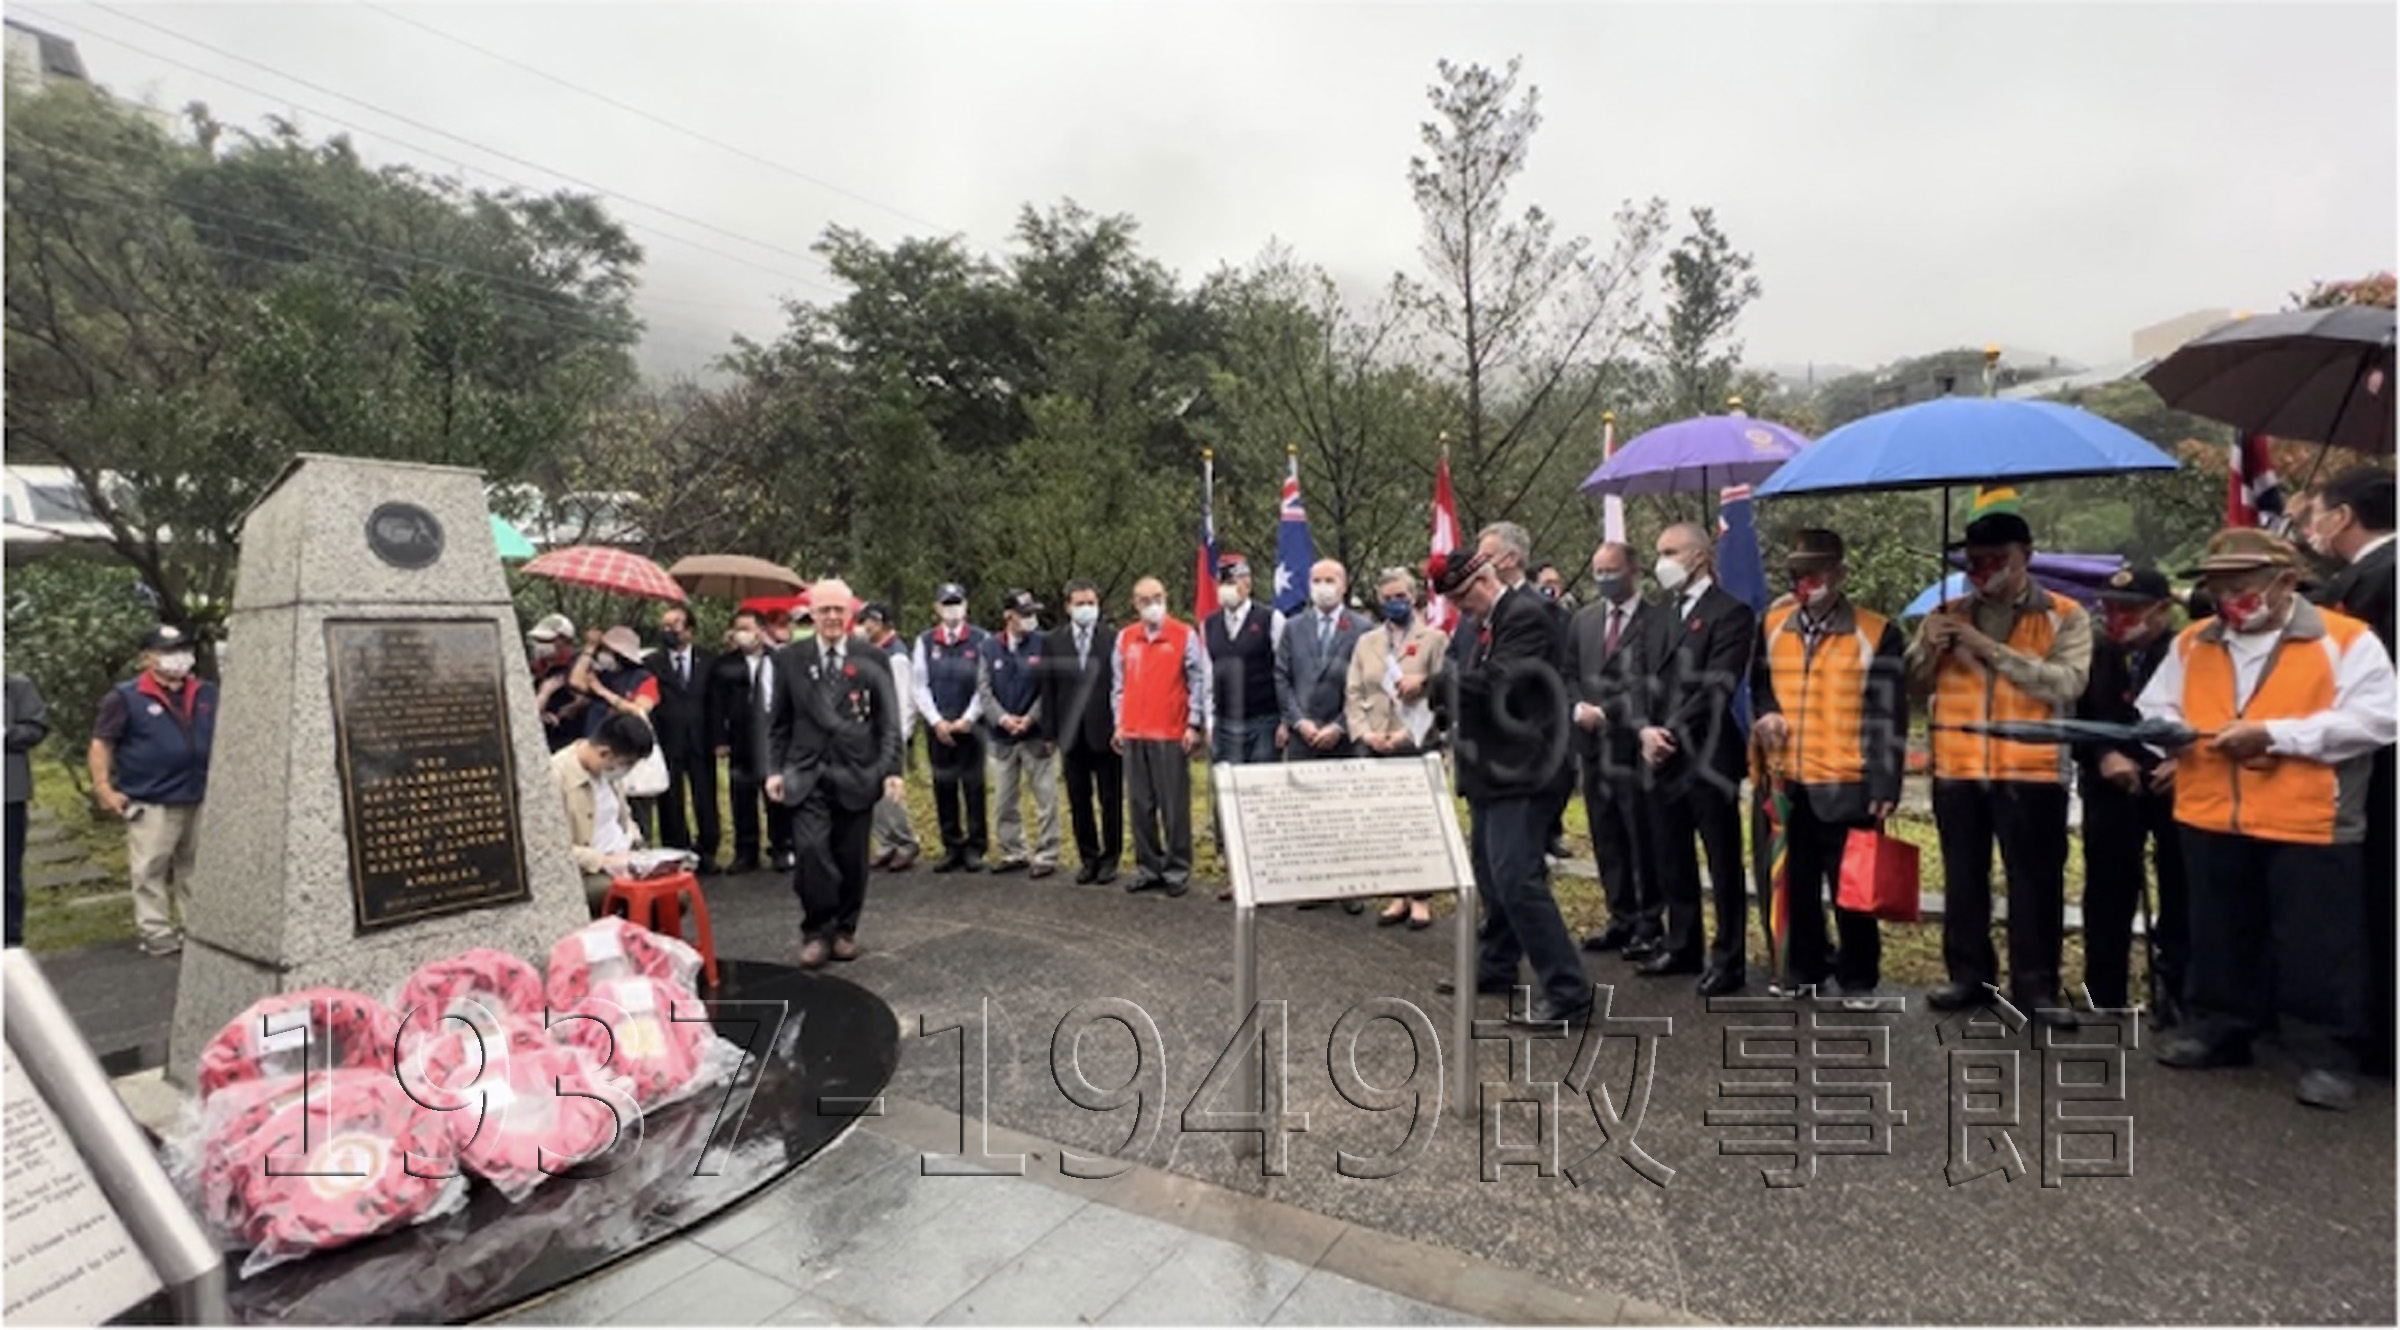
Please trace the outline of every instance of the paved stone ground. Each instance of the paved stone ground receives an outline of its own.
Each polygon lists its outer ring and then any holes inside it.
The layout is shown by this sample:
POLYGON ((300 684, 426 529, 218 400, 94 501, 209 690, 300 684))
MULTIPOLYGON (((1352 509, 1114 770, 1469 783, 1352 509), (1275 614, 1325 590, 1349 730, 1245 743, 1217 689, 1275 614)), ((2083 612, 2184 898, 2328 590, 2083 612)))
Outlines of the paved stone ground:
MULTIPOLYGON (((1686 982, 1634 979, 1612 958, 1593 958, 1594 977, 1616 984, 1615 1014, 1671 1018, 1639 1143, 1675 1172, 1663 1188, 1608 1160, 1575 1181, 1514 1166, 1482 1182, 1478 1132, 1446 1116, 1409 1168, 1383 1181, 1342 1178, 1335 1152, 1388 1153, 1407 1135, 1406 1112, 1369 1113, 1335 1093, 1324 1052, 1335 1021, 1358 1001, 1407 997, 1446 1033, 1450 1006, 1430 990, 1449 956, 1449 933, 1382 929, 1336 910, 1271 912, 1261 921, 1261 995, 1289 999, 1291 1110, 1309 1114, 1309 1132, 1291 1139, 1290 1173, 1265 1180, 1226 1136, 1176 1130, 1179 1118, 1233 1032, 1229 909, 1203 887, 1180 899, 1011 878, 879 874, 861 939, 869 953, 842 972, 890 1001, 907 1036, 953 1024, 990 1002, 989 1120, 1096 1156, 1120 1149, 1134 1112, 1092 1113, 1068 1101, 1051 1069, 1053 1034, 1065 1013, 1091 998, 1127 998, 1155 1020, 1163 1046, 1163 1125, 1135 1161, 1547 1280, 1660 1305, 1697 1319, 1789 1323, 2392 1322, 2395 1314, 2394 1103, 2390 1085, 2372 1085, 2356 1113, 2329 1116, 2294 1104, 2287 1067, 2181 1074, 2155 1066, 2146 1048, 2127 1059, 2134 1176, 2042 1186, 2038 1138, 2016 1133, 2027 1175, 1948 1185, 1949 1092, 1944 1048, 1916 993, 1896 1016, 1824 1016, 1824 1021, 1888 1027, 1893 1107, 1907 1114, 1886 1155, 1826 1155, 1805 1187, 1766 1188, 1760 1170, 1788 1159, 1720 1153, 1721 1144, 1765 1132, 1711 1126, 1733 1017, 1707 1014, 1686 982)), ((797 954, 796 908, 784 884, 759 875, 709 884, 718 939, 729 954, 787 961, 797 954)), ((907 1037, 893 1095, 942 1106, 960 1103, 960 1036, 907 1037)), ((1126 1082, 1136 1058, 1122 1027, 1098 1026, 1080 1041, 1080 1069, 1099 1089, 1126 1082)), ((1404 1082, 1412 1059, 1400 1027, 1382 1021, 1360 1041, 1359 1065, 1372 1086, 1404 1082)), ((1568 1090, 1559 1122, 1561 1160, 1574 1162, 1604 1144, 1590 1107, 1568 1090)), ((1575 1045, 1534 1042, 1532 1080, 1561 1080, 1575 1045)), ((2042 1071, 2019 1041, 2024 1121, 2036 1122, 2042 1071)), ((1509 1045, 1478 1040, 1478 1080, 1505 1080, 1509 1045)), ((110 1020, 128 1029, 134 997, 94 978, 110 1020)), ((1626 1086, 1629 1041, 1610 1041, 1602 1078, 1626 1086)), ((1509 1110, 1508 1142, 1531 1136, 1532 1110, 1509 1110)), ((100 963, 82 955, 51 966, 54 974, 100 963)), ((175 964, 130 957, 163 977, 175 964)))

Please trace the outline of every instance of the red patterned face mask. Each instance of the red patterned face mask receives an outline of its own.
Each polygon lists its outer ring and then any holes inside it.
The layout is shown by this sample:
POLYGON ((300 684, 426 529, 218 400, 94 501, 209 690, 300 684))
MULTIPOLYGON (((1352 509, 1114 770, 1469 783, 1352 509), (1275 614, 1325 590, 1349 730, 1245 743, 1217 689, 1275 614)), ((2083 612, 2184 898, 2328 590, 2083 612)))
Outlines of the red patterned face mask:
POLYGON ((2142 636, 2150 624, 2150 611, 2145 608, 2132 608, 2111 606, 2105 611, 2104 630, 2111 639, 2120 643, 2128 643, 2142 636))
POLYGON ((2266 613, 2266 599, 2262 593, 2252 592, 2229 596, 2219 602, 2219 617, 2227 624, 2239 631, 2250 631, 2262 626, 2266 613))

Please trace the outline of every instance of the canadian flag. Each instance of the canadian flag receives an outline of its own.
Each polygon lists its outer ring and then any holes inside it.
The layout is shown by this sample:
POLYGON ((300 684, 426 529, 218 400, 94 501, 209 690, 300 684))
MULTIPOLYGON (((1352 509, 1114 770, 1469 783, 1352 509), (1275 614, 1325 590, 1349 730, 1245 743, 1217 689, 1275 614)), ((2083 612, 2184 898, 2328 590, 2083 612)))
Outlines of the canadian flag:
POLYGON ((2283 513, 2283 492, 2274 468, 2268 437, 2259 433, 2238 436, 2231 449, 2226 506, 2226 525, 2243 528, 2275 525, 2283 513))
MULTIPOLYGON (((1439 463, 1434 494, 1431 538, 1429 554, 1436 557, 1453 553, 1459 546, 1458 520, 1448 458, 1445 452, 1439 463)), ((1458 618, 1457 611, 1446 598, 1436 595, 1429 600, 1426 617, 1431 626, 1446 632, 1454 628, 1458 618)))
MULTIPOLYGON (((1621 495, 1612 493, 1605 496, 1603 503, 1603 539, 1613 543, 1623 543, 1627 540, 1624 501, 1621 495)), ((1603 417, 1602 460, 1604 464, 1613 457, 1615 446, 1614 413, 1603 417)))

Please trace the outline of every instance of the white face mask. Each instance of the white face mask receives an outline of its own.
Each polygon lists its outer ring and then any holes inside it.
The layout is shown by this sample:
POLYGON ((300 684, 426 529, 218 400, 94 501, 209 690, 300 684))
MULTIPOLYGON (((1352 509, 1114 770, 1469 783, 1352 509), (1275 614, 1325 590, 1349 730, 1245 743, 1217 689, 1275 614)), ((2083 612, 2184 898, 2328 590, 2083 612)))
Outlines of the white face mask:
POLYGON ((963 622, 966 616, 966 606, 955 604, 946 604, 938 608, 940 619, 945 625, 955 626, 963 622))
POLYGON ((594 667, 601 672, 610 672, 616 670, 619 664, 617 656, 610 652, 604 651, 597 654, 594 659, 594 667))
POLYGON ((741 650, 748 651, 754 649, 759 643, 759 637, 756 632, 748 630, 738 630, 733 634, 735 643, 741 650))
POLYGON ((1140 616, 1145 623, 1154 627, 1163 623, 1166 616, 1166 608, 1163 603, 1155 602, 1139 606, 1140 616))
POLYGON ((1089 628, 1095 625, 1098 617, 1097 605, 1073 605, 1069 611, 1072 622, 1078 627, 1089 628))
POLYGON ((1330 581, 1316 580, 1311 582, 1311 600, 1316 607, 1324 611, 1332 611, 1341 601, 1341 591, 1338 584, 1330 581))
POLYGON ((1221 583, 1219 595, 1222 603, 1226 608, 1239 608, 1248 601, 1248 590, 1238 583, 1221 583))
POLYGON ((195 656, 189 652, 174 652, 160 655, 157 660, 157 672, 167 677, 180 678, 190 674, 195 665, 195 656))
POLYGON ((1689 580, 1689 571, 1679 560, 1662 554, 1654 565, 1653 574, 1660 587, 1670 593, 1678 592, 1689 580))
POLYGON ((1031 636, 1038 631, 1038 621, 1030 617, 1012 616, 1011 620, 1012 630, 1019 637, 1031 636))

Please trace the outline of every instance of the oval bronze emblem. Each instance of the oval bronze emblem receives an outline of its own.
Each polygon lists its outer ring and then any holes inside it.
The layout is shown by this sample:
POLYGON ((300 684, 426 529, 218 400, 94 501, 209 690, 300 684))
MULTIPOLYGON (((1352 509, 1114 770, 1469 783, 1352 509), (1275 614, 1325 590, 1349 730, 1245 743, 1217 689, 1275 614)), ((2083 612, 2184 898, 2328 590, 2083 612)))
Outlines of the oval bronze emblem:
POLYGON ((392 502, 378 506, 368 518, 366 534, 369 546, 374 554, 389 565, 408 570, 422 569, 436 562, 444 550, 444 534, 440 523, 430 512, 412 503, 392 502))

